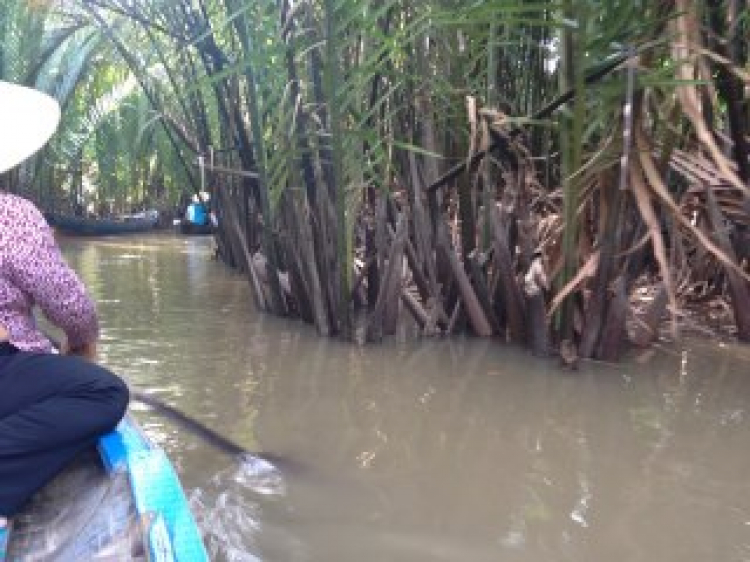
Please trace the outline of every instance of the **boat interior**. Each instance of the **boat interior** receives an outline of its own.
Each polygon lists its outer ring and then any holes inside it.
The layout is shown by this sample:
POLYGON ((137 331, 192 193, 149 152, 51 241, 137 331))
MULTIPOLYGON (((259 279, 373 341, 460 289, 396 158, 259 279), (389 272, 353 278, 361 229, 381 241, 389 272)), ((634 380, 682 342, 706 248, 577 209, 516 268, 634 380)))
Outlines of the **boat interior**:
POLYGON ((107 473, 95 448, 82 454, 64 471, 35 495, 23 511, 14 517, 6 561, 11 562, 65 562, 89 560, 96 561, 147 561, 144 539, 149 522, 137 513, 132 495, 127 471, 121 470, 107 473))

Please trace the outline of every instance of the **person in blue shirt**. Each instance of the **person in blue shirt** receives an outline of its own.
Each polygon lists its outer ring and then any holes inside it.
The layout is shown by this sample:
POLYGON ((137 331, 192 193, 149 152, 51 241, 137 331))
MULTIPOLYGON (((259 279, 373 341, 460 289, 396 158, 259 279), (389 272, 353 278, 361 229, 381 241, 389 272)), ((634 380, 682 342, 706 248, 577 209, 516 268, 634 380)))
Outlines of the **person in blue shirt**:
POLYGON ((193 201, 188 207, 186 211, 186 220, 191 223, 198 225, 204 225, 208 224, 208 214, 205 203, 201 201, 193 201))

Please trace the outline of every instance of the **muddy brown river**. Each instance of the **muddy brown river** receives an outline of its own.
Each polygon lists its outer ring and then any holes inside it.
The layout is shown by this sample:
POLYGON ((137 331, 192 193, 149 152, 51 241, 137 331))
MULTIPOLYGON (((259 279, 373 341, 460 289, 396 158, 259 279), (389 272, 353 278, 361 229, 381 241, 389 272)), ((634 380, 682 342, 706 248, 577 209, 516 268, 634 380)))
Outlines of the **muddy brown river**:
POLYGON ((147 390, 250 449, 287 458, 290 468, 277 473, 233 458, 145 407, 133 404, 134 414, 175 463, 214 561, 315 562, 543 562, 547 561, 742 562, 750 558, 750 348, 697 340, 635 356, 620 365, 586 363, 575 373, 559 371, 554 363, 537 360, 517 348, 473 338, 415 341, 403 336, 367 348, 318 337, 312 326, 267 316, 254 309, 247 280, 211 259, 211 239, 158 236, 62 241, 65 253, 98 302, 102 323, 101 361, 133 385, 147 390))

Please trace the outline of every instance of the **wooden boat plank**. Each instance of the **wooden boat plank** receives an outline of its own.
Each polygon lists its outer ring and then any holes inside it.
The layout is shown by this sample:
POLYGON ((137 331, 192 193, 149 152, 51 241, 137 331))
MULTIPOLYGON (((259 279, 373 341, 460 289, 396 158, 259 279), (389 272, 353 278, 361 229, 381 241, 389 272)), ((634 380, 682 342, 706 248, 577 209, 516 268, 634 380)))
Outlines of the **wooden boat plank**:
POLYGON ((164 451, 151 445, 135 424, 128 423, 128 416, 116 431, 100 440, 100 450, 106 466, 113 470, 125 463, 129 475, 135 503, 138 512, 144 520, 148 520, 147 541, 150 547, 150 560, 159 561, 175 560, 180 561, 203 562, 208 560, 206 551, 178 478, 164 451))

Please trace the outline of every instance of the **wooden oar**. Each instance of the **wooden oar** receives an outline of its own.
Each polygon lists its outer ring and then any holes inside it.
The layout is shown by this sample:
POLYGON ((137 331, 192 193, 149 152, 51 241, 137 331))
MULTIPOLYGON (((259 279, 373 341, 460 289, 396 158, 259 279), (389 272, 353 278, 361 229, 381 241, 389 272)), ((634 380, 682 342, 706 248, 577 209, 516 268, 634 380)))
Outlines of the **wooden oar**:
POLYGON ((158 413, 176 422, 196 435, 202 438, 221 451, 227 454, 240 456, 253 454, 248 450, 200 422, 161 400, 152 394, 130 387, 130 394, 131 400, 135 400, 146 405, 158 413))
POLYGON ((220 451, 228 455, 237 457, 241 462, 252 463, 259 460, 268 462, 276 468, 285 472, 301 469, 301 465, 297 462, 290 459, 274 453, 251 451, 245 448, 207 426, 201 422, 159 399, 152 394, 130 387, 130 393, 131 399, 139 402, 149 407, 157 413, 175 422, 195 435, 199 437, 220 451))
POLYGON ((152 394, 147 393, 141 390, 130 387, 130 396, 132 400, 135 400, 146 405, 158 413, 176 422, 196 435, 202 438, 221 451, 227 454, 240 456, 249 455, 254 455, 251 452, 224 436, 195 419, 182 412, 176 408, 164 402, 152 394))

